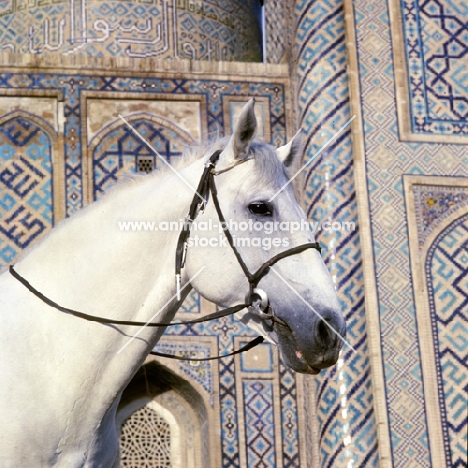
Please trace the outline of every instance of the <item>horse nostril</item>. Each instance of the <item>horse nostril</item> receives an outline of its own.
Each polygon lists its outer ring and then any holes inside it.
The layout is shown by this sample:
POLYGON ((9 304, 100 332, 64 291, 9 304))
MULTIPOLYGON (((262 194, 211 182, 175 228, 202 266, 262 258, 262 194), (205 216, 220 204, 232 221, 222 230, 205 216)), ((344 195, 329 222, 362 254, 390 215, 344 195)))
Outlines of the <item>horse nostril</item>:
POLYGON ((323 343, 321 344, 325 344, 329 341, 330 337, 329 323, 330 321, 329 319, 322 319, 321 319, 318 324, 317 329, 317 333, 319 340, 323 343), (325 320, 328 322, 326 323, 325 324, 325 320))

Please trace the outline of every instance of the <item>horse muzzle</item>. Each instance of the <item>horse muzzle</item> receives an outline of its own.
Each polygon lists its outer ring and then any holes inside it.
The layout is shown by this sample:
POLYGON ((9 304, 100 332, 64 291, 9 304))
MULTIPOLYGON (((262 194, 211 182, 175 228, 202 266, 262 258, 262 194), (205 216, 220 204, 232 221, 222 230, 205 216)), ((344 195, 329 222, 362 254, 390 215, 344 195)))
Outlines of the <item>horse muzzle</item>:
POLYGON ((270 335, 278 346, 285 362, 289 367, 297 372, 316 375, 323 369, 334 365, 337 361, 340 350, 345 340, 346 332, 346 327, 343 317, 335 310, 326 310, 320 315, 311 319, 310 316, 301 318, 302 313, 298 313, 291 326, 276 313, 270 304, 267 293, 259 288, 254 288, 250 300, 249 312, 255 315, 262 321, 265 332, 270 335))

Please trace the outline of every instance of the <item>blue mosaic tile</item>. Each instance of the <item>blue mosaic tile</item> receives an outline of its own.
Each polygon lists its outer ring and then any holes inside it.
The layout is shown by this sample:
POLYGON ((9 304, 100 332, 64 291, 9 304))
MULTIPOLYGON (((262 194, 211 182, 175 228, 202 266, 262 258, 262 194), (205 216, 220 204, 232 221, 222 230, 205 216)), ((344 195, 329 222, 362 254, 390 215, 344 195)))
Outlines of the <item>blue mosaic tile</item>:
POLYGON ((432 245, 426 258, 426 271, 433 338, 436 354, 437 384, 445 451, 446 466, 454 467, 463 466, 466 462, 466 456, 468 416, 466 410, 466 397, 468 389, 468 344, 466 338, 468 330, 468 216, 465 215, 440 233, 432 245))
POLYGON ((429 2, 421 0, 401 0, 404 40, 404 47, 407 65, 407 79, 410 96, 410 108, 412 132, 422 134, 453 135, 468 135, 468 83, 466 73, 466 57, 468 53, 468 25, 465 20, 467 12, 466 7, 459 2, 448 0, 434 0, 429 2))
POLYGON ((0 246, 0 268, 11 263, 22 250, 49 231, 53 224, 53 206, 51 148, 51 142, 49 136, 37 125, 25 117, 15 117, 0 126, 0 148, 4 148, 0 153, 0 235, 2 239, 0 246))

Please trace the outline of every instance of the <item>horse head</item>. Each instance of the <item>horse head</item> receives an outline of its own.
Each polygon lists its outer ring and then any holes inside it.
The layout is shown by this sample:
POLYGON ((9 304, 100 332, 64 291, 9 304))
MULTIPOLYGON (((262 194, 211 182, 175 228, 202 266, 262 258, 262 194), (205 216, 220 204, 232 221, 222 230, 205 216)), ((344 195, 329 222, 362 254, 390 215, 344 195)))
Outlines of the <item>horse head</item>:
POLYGON ((221 306, 228 307, 251 299, 252 307, 238 314, 240 319, 277 345, 285 363, 292 369, 300 373, 316 374, 322 369, 335 364, 344 341, 346 328, 332 280, 317 249, 307 249, 286 257, 267 268, 253 287, 240 263, 244 263, 249 272, 256 272, 268 260, 286 250, 315 240, 304 212, 296 201, 289 181, 294 167, 301 161, 303 150, 303 138, 299 133, 286 145, 277 149, 254 139, 257 127, 253 99, 243 108, 232 136, 221 147, 215 176, 219 206, 224 217, 222 224, 213 202, 208 201, 204 214, 200 214, 192 231, 192 241, 187 253, 186 267, 188 275, 192 276, 204 266, 205 270, 192 281, 192 286, 207 299, 221 306), (230 232, 235 250, 225 241, 230 232))

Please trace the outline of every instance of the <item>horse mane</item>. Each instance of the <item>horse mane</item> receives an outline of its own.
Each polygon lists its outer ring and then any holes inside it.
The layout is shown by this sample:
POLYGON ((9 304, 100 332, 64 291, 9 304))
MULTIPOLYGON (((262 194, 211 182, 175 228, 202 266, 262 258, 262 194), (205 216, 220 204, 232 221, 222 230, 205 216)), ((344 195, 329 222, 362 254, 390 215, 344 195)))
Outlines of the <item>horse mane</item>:
MULTIPOLYGON (((284 165, 280 162, 278 158, 272 158, 271 152, 276 150, 272 145, 258 140, 253 140, 250 145, 247 156, 248 159, 252 159, 255 153, 255 160, 259 165, 259 182, 267 182, 273 180, 277 180, 283 176, 288 177, 284 165)), ((181 170, 195 161, 203 158, 208 159, 215 151, 224 149, 229 140, 229 137, 220 137, 209 140, 197 145, 186 146, 181 157, 170 165, 176 170, 181 170)), ((147 181, 151 178, 152 182, 157 182, 168 174, 172 172, 171 168, 161 162, 159 168, 151 173, 147 174, 131 174, 122 176, 108 189, 104 192, 104 196, 115 193, 126 188, 130 185, 138 184, 147 181)))
MULTIPOLYGON (((195 161, 206 157, 206 159, 214 152, 225 147, 229 139, 227 136, 219 138, 208 140, 196 145, 187 145, 184 149, 182 155, 173 162, 170 163, 173 169, 177 170, 181 170, 195 161)), ((163 178, 169 173, 172 173, 171 167, 161 162, 157 170, 155 170, 148 174, 142 174, 138 173, 128 174, 119 177, 117 181, 105 191, 103 195, 107 195, 111 193, 115 194, 116 192, 126 188, 130 185, 138 184, 147 181, 151 178, 154 183, 163 178)))

